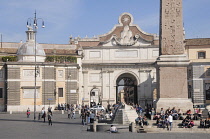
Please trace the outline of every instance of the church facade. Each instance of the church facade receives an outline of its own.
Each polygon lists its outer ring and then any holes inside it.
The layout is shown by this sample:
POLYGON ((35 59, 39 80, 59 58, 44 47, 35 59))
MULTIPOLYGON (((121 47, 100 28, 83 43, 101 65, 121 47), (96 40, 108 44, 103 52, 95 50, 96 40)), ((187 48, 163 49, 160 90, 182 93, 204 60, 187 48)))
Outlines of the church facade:
MULTIPOLYGON (((30 33, 33 35, 34 31, 28 28, 27 35, 27 43, 11 43, 3 42, 0 51, 2 61, 0 73, 0 107, 1 111, 25 111, 28 107, 33 110, 35 104, 38 111, 51 105, 55 110, 58 104, 73 104, 90 105, 101 104, 106 107, 109 104, 113 104, 123 100, 126 104, 139 104, 143 107, 148 106, 154 107, 158 98, 157 89, 157 79, 156 62, 159 55, 159 36, 155 34, 150 34, 145 32, 137 25, 133 24, 133 16, 128 13, 122 13, 118 20, 119 24, 115 25, 108 33, 92 38, 78 38, 80 37, 70 38, 70 44, 37 44, 37 61, 35 66, 34 59, 34 50, 35 39, 28 37, 30 33), (36 105, 34 102, 34 98, 36 98, 36 105)), ((188 55, 190 62, 188 69, 188 96, 195 105, 202 105, 210 103, 210 99, 208 90, 210 86, 209 71, 210 65, 208 56, 210 45, 210 39, 186 39, 185 53, 188 55)))

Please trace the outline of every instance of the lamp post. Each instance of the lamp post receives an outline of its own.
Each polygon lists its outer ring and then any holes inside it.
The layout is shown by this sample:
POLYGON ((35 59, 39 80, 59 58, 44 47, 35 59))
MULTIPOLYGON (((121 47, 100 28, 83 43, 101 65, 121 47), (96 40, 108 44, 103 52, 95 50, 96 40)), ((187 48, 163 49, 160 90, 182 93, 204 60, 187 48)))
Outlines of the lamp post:
MULTIPOLYGON (((46 27, 44 25, 44 20, 41 18, 37 18, 36 16, 36 12, 35 10, 34 17, 35 18, 28 18, 27 22, 27 26, 28 28, 32 28, 34 32, 34 46, 35 62, 35 78, 34 83, 35 81, 34 88, 34 122, 36 119, 36 85, 37 87, 36 82, 37 75, 40 73, 37 71, 37 65, 36 61, 37 63, 36 54, 36 50, 37 50, 36 46, 37 48, 36 43, 36 35, 38 27, 38 20, 41 20, 42 22, 42 28, 46 27), (31 25, 31 21, 33 21, 33 25, 31 25)), ((31 35, 30 37, 32 37, 31 35)))
POLYGON ((67 88, 66 92, 67 98, 67 105, 68 103, 71 107, 70 100, 70 90, 69 87, 70 89, 69 82, 69 81, 71 77, 71 73, 69 73, 69 69, 67 65, 67 88))

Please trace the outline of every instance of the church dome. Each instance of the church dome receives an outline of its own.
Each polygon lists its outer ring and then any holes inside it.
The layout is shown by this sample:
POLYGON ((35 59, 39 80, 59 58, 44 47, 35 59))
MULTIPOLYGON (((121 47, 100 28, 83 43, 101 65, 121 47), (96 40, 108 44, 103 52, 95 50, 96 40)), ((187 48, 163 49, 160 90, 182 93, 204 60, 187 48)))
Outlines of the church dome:
POLYGON ((27 35, 27 39, 26 43, 23 43, 18 49, 17 54, 18 58, 18 62, 35 62, 35 45, 36 47, 36 61, 39 62, 44 62, 46 56, 43 48, 40 44, 36 43, 35 44, 34 36, 35 32, 32 28, 28 28, 28 31, 26 31, 27 35))

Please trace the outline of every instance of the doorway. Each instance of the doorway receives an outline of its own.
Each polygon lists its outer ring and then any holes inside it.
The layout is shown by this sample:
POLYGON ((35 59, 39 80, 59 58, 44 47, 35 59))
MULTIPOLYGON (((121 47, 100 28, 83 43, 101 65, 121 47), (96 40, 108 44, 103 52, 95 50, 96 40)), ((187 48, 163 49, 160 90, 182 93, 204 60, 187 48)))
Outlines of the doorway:
POLYGON ((117 85, 116 88, 116 102, 120 102, 124 101, 125 103, 130 105, 131 104, 138 104, 138 100, 137 87, 137 83, 136 76, 135 78, 132 74, 128 73, 125 73, 121 75, 117 78, 116 85, 117 85))

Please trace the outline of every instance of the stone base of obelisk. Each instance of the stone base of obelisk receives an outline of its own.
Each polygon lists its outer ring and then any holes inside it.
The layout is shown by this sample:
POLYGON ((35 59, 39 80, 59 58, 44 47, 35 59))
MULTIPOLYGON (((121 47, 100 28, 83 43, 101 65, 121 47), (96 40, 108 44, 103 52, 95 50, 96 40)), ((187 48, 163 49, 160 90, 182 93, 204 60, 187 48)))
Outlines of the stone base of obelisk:
POLYGON ((157 61, 157 73, 158 93, 158 98, 159 98, 156 104, 156 110, 159 111, 161 107, 162 108, 167 109, 169 106, 171 109, 176 106, 176 110, 180 108, 184 113, 185 111, 189 109, 193 110, 193 104, 189 98, 188 97, 188 93, 187 72, 187 66, 189 65, 189 61, 186 55, 161 55, 157 61))
POLYGON ((194 112, 193 107, 193 105, 191 99, 183 98, 161 98, 157 101, 156 106, 156 111, 159 112, 160 112, 160 109, 163 108, 165 110, 169 108, 169 106, 171 110, 174 106, 177 111, 179 109, 183 112, 181 113, 185 113, 185 112, 190 109, 192 112, 192 113, 194 112))

